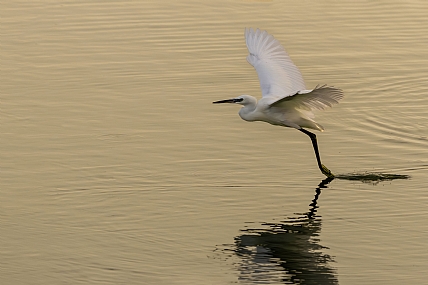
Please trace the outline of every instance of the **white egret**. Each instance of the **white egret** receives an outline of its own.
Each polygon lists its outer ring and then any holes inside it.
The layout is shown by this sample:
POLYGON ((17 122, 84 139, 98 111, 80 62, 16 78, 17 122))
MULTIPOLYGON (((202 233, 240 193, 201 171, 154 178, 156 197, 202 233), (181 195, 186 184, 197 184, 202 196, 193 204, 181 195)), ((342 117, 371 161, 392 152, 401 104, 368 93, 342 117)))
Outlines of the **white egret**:
POLYGON ((322 131, 325 129, 314 120, 313 110, 322 110, 333 105, 338 103, 343 97, 343 93, 340 89, 325 85, 316 87, 312 90, 307 90, 304 83, 303 77, 298 69, 293 63, 283 47, 273 36, 262 30, 257 29, 255 30, 245 28, 245 34, 246 44, 249 51, 247 60, 256 70, 260 83, 262 94, 262 98, 258 101, 254 97, 247 95, 243 95, 230 99, 213 102, 214 103, 233 103, 243 105, 239 112, 240 117, 246 121, 263 121, 275 125, 294 128, 302 132, 310 137, 315 153, 318 165, 322 173, 331 178, 334 177, 333 173, 325 166, 321 162, 318 148, 316 135, 303 128, 307 128, 322 131))

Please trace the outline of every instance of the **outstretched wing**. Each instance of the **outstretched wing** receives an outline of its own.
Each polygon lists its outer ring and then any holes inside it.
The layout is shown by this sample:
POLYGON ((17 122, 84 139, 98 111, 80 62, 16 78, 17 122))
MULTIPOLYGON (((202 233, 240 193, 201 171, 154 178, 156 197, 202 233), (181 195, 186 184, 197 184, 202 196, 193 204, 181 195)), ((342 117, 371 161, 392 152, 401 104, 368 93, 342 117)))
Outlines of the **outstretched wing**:
POLYGON ((337 88, 324 85, 316 88, 312 90, 305 90, 298 92, 294 95, 285 97, 274 102, 269 105, 272 107, 277 107, 289 109, 298 109, 311 111, 316 110, 322 110, 326 108, 331 107, 336 104, 342 99, 344 95, 342 90, 337 88))
POLYGON ((264 97, 280 97, 295 95, 298 91, 306 89, 303 78, 299 70, 294 64, 280 43, 271 35, 264 31, 258 29, 246 28, 245 31, 246 44, 250 54, 247 57, 247 61, 256 69, 259 79, 263 98, 264 97))

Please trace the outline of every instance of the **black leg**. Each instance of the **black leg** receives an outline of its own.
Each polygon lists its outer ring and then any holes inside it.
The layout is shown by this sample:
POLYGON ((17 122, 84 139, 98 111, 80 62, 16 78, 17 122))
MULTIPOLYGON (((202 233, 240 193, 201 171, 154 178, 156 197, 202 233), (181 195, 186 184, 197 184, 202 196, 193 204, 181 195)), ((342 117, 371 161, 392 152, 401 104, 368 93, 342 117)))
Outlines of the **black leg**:
POLYGON ((302 128, 298 130, 304 133, 310 137, 314 150, 319 168, 323 174, 330 178, 334 178, 334 174, 326 167, 321 163, 321 161, 318 148, 317 139, 315 134, 302 128))

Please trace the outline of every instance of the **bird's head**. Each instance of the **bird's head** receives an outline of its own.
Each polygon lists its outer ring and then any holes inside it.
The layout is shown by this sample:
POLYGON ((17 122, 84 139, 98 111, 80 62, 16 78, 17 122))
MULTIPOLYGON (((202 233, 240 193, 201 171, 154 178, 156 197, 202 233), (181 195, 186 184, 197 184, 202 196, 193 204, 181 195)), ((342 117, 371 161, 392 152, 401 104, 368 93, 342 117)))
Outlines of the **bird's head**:
POLYGON ((214 104, 225 103, 233 103, 242 105, 246 106, 244 105, 254 104, 254 106, 257 102, 257 100, 253 97, 249 95, 242 95, 234 98, 223 100, 213 102, 214 104))

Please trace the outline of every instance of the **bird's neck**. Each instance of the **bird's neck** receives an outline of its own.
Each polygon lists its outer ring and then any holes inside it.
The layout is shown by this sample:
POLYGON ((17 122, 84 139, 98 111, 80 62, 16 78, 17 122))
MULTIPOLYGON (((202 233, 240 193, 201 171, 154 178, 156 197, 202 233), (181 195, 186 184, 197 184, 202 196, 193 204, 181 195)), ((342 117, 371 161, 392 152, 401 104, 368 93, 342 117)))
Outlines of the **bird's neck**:
POLYGON ((256 121, 257 119, 255 115, 256 104, 247 104, 249 105, 245 105, 239 110, 239 114, 242 119, 246 121, 256 121))

